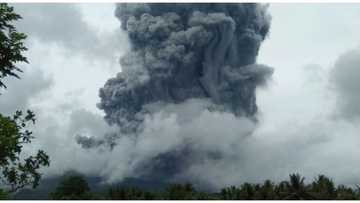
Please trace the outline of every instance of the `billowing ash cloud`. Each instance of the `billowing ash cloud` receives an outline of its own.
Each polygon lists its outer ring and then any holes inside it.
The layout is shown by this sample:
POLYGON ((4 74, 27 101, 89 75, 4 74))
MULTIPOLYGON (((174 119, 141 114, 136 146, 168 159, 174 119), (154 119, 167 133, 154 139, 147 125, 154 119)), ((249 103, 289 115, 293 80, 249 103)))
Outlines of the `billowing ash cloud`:
POLYGON ((267 36, 270 25, 270 18, 266 6, 257 4, 117 4, 116 15, 120 20, 122 27, 128 34, 131 50, 120 59, 122 70, 115 78, 109 79, 100 91, 101 102, 97 106, 105 111, 105 119, 109 125, 120 127, 119 133, 109 133, 102 139, 78 136, 76 141, 86 148, 97 147, 109 144, 115 153, 120 147, 127 152, 118 155, 118 159, 127 160, 122 162, 117 177, 132 176, 160 179, 188 179, 190 167, 198 166, 212 160, 221 160, 234 156, 228 150, 240 147, 239 143, 253 131, 257 112, 255 93, 256 87, 264 83, 273 71, 270 67, 256 63, 256 59, 261 43, 267 36), (213 125, 215 128, 208 128, 207 125, 213 125), (206 128, 213 129, 211 133, 206 128), (219 142, 220 135, 223 141, 219 142), (216 122, 224 127, 219 127, 216 122))
POLYGON ((114 78, 109 79, 105 85, 100 91, 101 102, 98 106, 106 112, 105 118, 109 124, 118 124, 124 133, 138 131, 148 110, 145 106, 156 102, 175 103, 180 103, 190 98, 210 98, 213 104, 214 109, 229 111, 238 116, 244 116, 253 117, 257 111, 255 92, 256 87, 265 81, 266 77, 272 74, 272 69, 264 65, 255 64, 260 45, 267 35, 270 25, 270 18, 266 6, 257 4, 165 4, 151 3, 147 4, 117 4, 116 15, 120 20, 123 29, 127 31, 131 45, 131 51, 121 59, 122 72, 114 78))

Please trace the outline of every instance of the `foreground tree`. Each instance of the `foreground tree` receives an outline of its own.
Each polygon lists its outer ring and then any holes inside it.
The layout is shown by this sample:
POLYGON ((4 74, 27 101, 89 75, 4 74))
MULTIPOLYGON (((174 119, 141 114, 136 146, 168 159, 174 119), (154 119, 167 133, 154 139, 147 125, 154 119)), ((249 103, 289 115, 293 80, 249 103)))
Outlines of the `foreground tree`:
MULTIPOLYGON (((23 146, 30 143, 34 138, 31 131, 26 129, 27 125, 35 123, 35 116, 32 111, 28 111, 24 115, 22 111, 18 111, 12 116, 5 116, 0 113, 0 177, 1 185, 6 187, 0 190, 0 198, 3 198, 5 193, 11 193, 29 185, 35 188, 39 183, 41 176, 39 169, 44 166, 49 166, 49 157, 44 151, 39 150, 35 156, 30 156, 26 158, 21 158, 23 146)), ((23 71, 17 67, 17 63, 22 62, 28 62, 25 56, 21 55, 23 51, 27 50, 24 44, 24 42, 26 35, 17 31, 12 23, 22 18, 18 14, 14 13, 14 9, 5 3, 1 3, 0 6, 0 88, 7 88, 3 79, 9 76, 19 78, 18 73, 23 71)))
POLYGON ((40 181, 41 175, 38 171, 41 166, 49 166, 49 157, 41 150, 38 151, 37 155, 28 157, 23 160, 20 159, 20 154, 24 144, 31 143, 31 139, 33 139, 32 133, 28 130, 24 129, 29 122, 35 122, 34 114, 30 111, 27 112, 27 115, 23 116, 21 111, 17 111, 13 117, 5 117, 0 114, 0 168, 2 172, 1 180, 5 185, 9 186, 8 192, 14 192, 23 187, 29 185, 36 187, 40 181))
POLYGON ((4 78, 8 76, 12 76, 17 78, 21 78, 18 75, 19 72, 22 72, 22 70, 16 66, 16 63, 23 62, 28 63, 27 58, 21 54, 28 49, 24 46, 24 41, 26 38, 26 34, 18 32, 12 23, 14 21, 21 19, 21 16, 15 13, 13 7, 8 6, 6 3, 1 3, 0 6, 0 88, 2 87, 7 88, 3 81, 4 78))

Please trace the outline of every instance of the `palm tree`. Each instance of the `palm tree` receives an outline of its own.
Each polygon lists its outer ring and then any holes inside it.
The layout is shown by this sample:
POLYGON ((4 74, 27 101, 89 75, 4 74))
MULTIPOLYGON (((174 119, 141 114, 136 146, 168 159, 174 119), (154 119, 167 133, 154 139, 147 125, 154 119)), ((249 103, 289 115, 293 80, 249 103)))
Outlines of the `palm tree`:
POLYGON ((270 180, 266 180, 262 186, 261 185, 258 191, 257 191, 255 199, 262 200, 272 200, 277 199, 275 191, 274 182, 273 184, 270 180))
POLYGON ((221 195, 221 199, 226 200, 253 200, 255 197, 255 193, 256 191, 255 186, 249 183, 245 183, 241 185, 240 188, 233 186, 226 188, 222 189, 220 195, 221 195))
POLYGON ((336 197, 336 190, 333 181, 324 175, 319 175, 312 184, 311 187, 311 193, 317 198, 315 199, 328 200, 335 199, 336 197))
POLYGON ((286 185, 288 193, 285 199, 292 200, 303 200, 314 199, 314 198, 308 191, 304 182, 305 178, 300 176, 300 174, 296 173, 298 174, 291 174, 289 175, 290 181, 285 183, 287 184, 286 185))
POLYGON ((254 186, 249 183, 244 183, 241 187, 239 192, 240 192, 239 196, 241 197, 238 199, 245 200, 251 200, 255 199, 255 196, 256 186, 254 186))
POLYGON ((240 194, 239 189, 234 186, 230 186, 232 187, 224 188, 222 189, 220 195, 221 195, 221 199, 224 200, 238 200, 240 198, 240 194))
POLYGON ((287 181, 282 181, 277 185, 275 187, 275 193, 279 200, 280 199, 285 199, 285 197, 287 197, 288 192, 289 194, 288 189, 288 185, 287 181))
POLYGON ((180 184, 173 184, 167 187, 166 190, 166 199, 173 200, 190 200, 195 198, 196 192, 196 191, 192 185, 187 183, 187 184, 184 185, 180 184))
POLYGON ((147 191, 143 191, 142 189, 134 187, 128 187, 130 188, 124 187, 117 187, 113 188, 110 188, 108 192, 108 197, 112 200, 152 200, 156 199, 155 195, 152 193, 147 191))

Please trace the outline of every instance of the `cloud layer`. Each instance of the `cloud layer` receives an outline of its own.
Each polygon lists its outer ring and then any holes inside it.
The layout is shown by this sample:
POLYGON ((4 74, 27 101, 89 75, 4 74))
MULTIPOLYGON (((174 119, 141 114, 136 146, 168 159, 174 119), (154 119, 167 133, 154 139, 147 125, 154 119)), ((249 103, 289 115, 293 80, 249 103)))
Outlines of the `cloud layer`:
POLYGON ((360 95, 359 91, 360 83, 360 49, 355 49, 347 52, 341 55, 337 60, 331 73, 331 83, 337 95, 337 98, 339 109, 338 113, 345 118, 350 119, 355 119, 359 118, 360 114, 360 95))
POLYGON ((74 4, 54 3, 50 4, 44 3, 38 3, 34 4, 14 4, 15 11, 21 15, 24 19, 17 23, 17 28, 28 35, 30 40, 37 40, 43 43, 52 43, 67 49, 70 55, 77 54, 85 57, 85 60, 97 60, 101 59, 111 61, 117 58, 121 52, 120 47, 124 48, 127 44, 126 39, 123 35, 120 29, 110 31, 107 29, 101 32, 86 22, 82 13, 81 12, 81 4, 74 4))

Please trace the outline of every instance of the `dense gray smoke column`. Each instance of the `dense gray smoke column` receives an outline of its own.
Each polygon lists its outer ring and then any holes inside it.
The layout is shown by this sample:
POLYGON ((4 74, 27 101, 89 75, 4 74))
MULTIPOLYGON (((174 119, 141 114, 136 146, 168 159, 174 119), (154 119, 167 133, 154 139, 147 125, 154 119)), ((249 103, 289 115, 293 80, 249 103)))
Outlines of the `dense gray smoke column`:
POLYGON ((190 98, 210 98, 218 110, 233 112, 237 116, 253 117, 257 111, 255 92, 256 87, 272 74, 272 69, 264 65, 255 64, 260 45, 267 35, 270 25, 270 17, 267 11, 267 6, 258 4, 210 3, 175 4, 171 3, 162 4, 158 3, 126 3, 117 5, 116 16, 120 19, 122 27, 128 34, 131 45, 131 51, 120 60, 122 71, 114 78, 109 79, 100 91, 101 101, 97 107, 104 110, 106 114, 105 118, 108 123, 119 125, 123 133, 133 133, 138 131, 146 113, 144 106, 155 102, 174 103, 180 103, 190 98))

